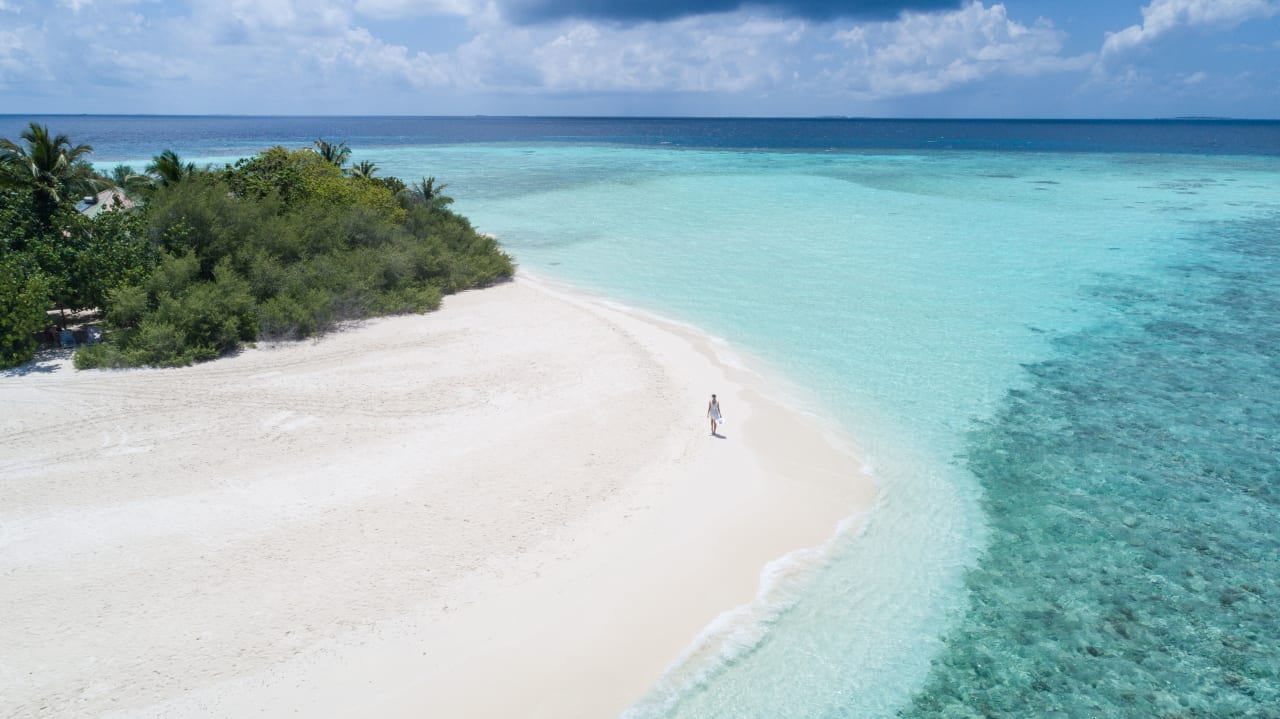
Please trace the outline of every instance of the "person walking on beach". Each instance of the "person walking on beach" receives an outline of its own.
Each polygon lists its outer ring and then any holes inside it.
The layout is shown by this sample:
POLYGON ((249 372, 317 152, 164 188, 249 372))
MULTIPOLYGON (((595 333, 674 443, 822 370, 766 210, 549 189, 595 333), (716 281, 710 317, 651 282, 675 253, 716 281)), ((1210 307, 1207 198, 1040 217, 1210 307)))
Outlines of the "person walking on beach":
POLYGON ((710 420, 711 433, 714 437, 717 433, 717 426, 722 418, 720 407, 715 394, 712 394, 707 409, 707 415, 710 420))

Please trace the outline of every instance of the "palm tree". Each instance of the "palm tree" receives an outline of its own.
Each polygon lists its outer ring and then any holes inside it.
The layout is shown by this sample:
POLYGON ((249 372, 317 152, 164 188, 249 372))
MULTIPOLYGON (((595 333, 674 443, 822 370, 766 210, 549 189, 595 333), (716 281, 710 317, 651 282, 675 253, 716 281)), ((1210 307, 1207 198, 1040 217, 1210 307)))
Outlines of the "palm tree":
POLYGON ((453 198, 443 195, 443 191, 447 184, 443 183, 436 185, 434 177, 424 178, 418 183, 414 183, 401 193, 401 196, 408 200, 411 204, 425 205, 428 209, 435 210, 442 209, 453 202, 453 198))
POLYGON ((196 174, 197 170, 194 163, 183 163, 177 153, 169 148, 157 156, 153 156, 152 161, 146 168, 146 172, 156 186, 165 187, 176 184, 196 174))
POLYGON ((16 187, 24 187, 32 190, 36 217, 47 227, 54 213, 61 204, 97 192, 110 185, 109 181, 99 178, 85 159, 93 150, 91 146, 83 144, 74 146, 66 135, 51 136, 48 128, 33 121, 19 136, 25 143, 25 147, 0 137, 0 184, 16 187))
POLYGON ((352 167, 349 174, 353 177, 368 179, 372 179, 378 168, 376 164, 368 160, 363 160, 352 167))
POLYGON ((136 199, 154 188, 154 179, 145 174, 139 174, 131 165, 119 164, 112 169, 111 178, 114 185, 122 190, 131 198, 136 199))
POLYGON ((131 178, 136 177, 137 173, 131 165, 119 164, 112 169, 111 180, 118 186, 124 186, 129 183, 131 178))
POLYGON ((347 145, 346 141, 342 141, 336 144, 318 138, 314 142, 316 152, 329 163, 341 168, 347 160, 352 150, 347 145))
POLYGON ((193 176, 198 172, 194 163, 183 163, 177 153, 169 149, 153 157, 143 174, 134 173, 131 167, 121 165, 116 167, 113 171, 116 184, 130 192, 134 192, 145 197, 157 189, 174 185, 193 176))

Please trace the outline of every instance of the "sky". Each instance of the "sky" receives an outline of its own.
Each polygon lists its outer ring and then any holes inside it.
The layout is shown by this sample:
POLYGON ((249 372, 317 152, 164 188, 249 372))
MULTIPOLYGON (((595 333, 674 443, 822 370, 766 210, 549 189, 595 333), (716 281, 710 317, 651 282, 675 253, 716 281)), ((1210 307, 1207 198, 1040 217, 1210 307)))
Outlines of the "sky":
POLYGON ((0 114, 273 114, 767 116, 1140 118, 1186 116, 1280 118, 1280 0, 757 0, 304 0, 0 0, 0 114))

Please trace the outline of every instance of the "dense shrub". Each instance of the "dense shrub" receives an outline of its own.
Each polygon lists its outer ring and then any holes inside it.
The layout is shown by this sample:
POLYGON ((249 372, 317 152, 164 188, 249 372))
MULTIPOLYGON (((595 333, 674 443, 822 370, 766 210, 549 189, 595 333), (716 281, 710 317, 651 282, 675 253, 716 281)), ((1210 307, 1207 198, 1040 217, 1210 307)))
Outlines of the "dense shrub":
POLYGON ((278 198, 271 194, 245 201, 230 195, 226 186, 212 177, 198 176, 185 181, 157 190, 147 206, 146 234, 153 246, 172 254, 193 253, 198 260, 200 273, 211 278, 213 269, 221 260, 239 253, 244 246, 265 244, 267 238, 279 235, 279 213, 282 208, 278 198))
POLYGON ((304 290, 296 295, 279 295, 272 297, 259 305, 257 311, 259 334, 261 338, 269 340, 279 340, 296 339, 314 334, 330 323, 333 315, 332 298, 320 289, 304 290))
POLYGON ((344 176, 342 170, 311 152, 274 148, 216 173, 196 174, 152 192, 145 213, 145 227, 140 231, 161 258, 145 281, 134 276, 105 294, 108 344, 84 349, 77 356, 77 366, 178 365, 215 358, 255 339, 296 339, 322 332, 338 321, 385 314, 429 311, 439 307, 442 295, 508 278, 515 266, 494 240, 478 234, 467 220, 449 211, 443 203, 402 203, 391 182, 344 176))
POLYGON ((396 200, 395 193, 387 183, 365 178, 345 177, 341 169, 311 150, 290 150, 276 146, 251 158, 240 160, 222 173, 222 179, 232 192, 239 197, 262 198, 274 195, 290 207, 309 202, 315 202, 340 208, 367 207, 396 224, 403 222, 403 211, 396 200))
POLYGON ((114 304, 107 313, 114 341, 108 346, 83 349, 76 358, 78 367, 151 365, 156 366, 178 366, 215 358, 236 349, 242 341, 252 341, 257 335, 256 307, 247 282, 224 263, 215 268, 213 280, 200 279, 196 270, 198 263, 192 254, 181 257, 165 256, 145 287, 126 286, 112 293, 114 304))
POLYGON ((37 345, 34 334, 46 326, 48 322, 46 311, 49 305, 49 288, 47 280, 39 271, 23 266, 12 258, 0 258, 0 368, 14 367, 28 361, 34 357, 37 345))
POLYGON ((437 256, 442 265, 434 270, 444 280, 441 285, 446 293, 458 291, 469 287, 482 286, 510 276, 514 271, 514 266, 509 256, 502 252, 498 243, 494 238, 476 232, 467 219, 450 211, 417 207, 411 212, 407 226, 415 236, 427 241, 435 240, 442 243, 437 256))
POLYGON ((141 322, 148 309, 148 293, 144 287, 133 285, 126 285, 114 289, 109 294, 107 303, 108 307, 106 319, 114 327, 125 329, 135 327, 141 322))
POLYGON ((68 310, 78 310, 103 307, 109 290, 126 282, 136 281, 145 276, 151 261, 151 251, 143 230, 142 218, 134 212, 103 211, 91 219, 68 205, 54 208, 48 225, 36 220, 35 202, 31 193, 19 190, 0 193, 0 257, 38 270, 45 279, 51 306, 68 310))

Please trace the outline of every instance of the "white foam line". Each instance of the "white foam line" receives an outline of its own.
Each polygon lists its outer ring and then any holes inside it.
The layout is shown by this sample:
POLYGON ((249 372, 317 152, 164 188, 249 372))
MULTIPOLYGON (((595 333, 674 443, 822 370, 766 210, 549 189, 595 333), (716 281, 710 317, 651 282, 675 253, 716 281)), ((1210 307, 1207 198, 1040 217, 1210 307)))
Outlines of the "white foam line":
POLYGON ((757 593, 752 601, 721 613, 707 625, 668 667, 649 693, 621 715, 622 719, 642 719, 667 715, 692 689, 706 685, 731 664, 752 652, 767 637, 770 627, 803 597, 802 587, 827 561, 843 543, 855 541, 864 531, 867 512, 857 512, 839 521, 831 538, 819 545, 795 550, 767 563, 761 572, 757 593))
MULTIPOLYGON (((983 521, 973 484, 948 480, 947 463, 927 453, 920 456, 909 436, 894 444, 902 461, 888 464, 888 477, 879 472, 877 458, 857 445, 858 434, 841 435, 829 420, 805 408, 821 406, 810 389, 758 362, 769 378, 767 399, 817 420, 820 433, 830 445, 845 448, 862 458, 862 471, 873 479, 878 492, 869 510, 842 521, 833 539, 816 549, 799 550, 771 563, 761 571, 758 595, 753 601, 721 614, 704 628, 641 699, 622 715, 628 719, 672 716, 703 687, 711 685, 749 655, 764 648, 771 629, 803 596, 802 585, 820 579, 818 569, 836 558, 835 547, 849 551, 857 571, 872 577, 886 561, 899 569, 907 567, 900 537, 927 538, 921 552, 910 555, 910 572, 891 570, 893 576, 879 578, 874 604, 864 614, 867 654, 848 658, 859 687, 877 686, 875 704, 865 704, 866 716, 889 716, 925 678, 931 658, 943 648, 941 636, 953 625, 966 600, 961 581, 964 569, 972 564, 985 541, 983 521), (895 617, 890 623, 870 618, 870 613, 895 617), (906 469, 923 460, 928 468, 906 469), (880 613, 877 607, 893 606, 880 613)), ((562 291, 526 273, 520 276, 571 302, 596 305, 596 295, 567 285, 562 291)), ((638 319, 648 317, 674 330, 689 326, 692 336, 707 338, 705 330, 632 308, 625 309, 638 319)), ((729 344, 713 336, 710 350, 715 353, 717 343, 729 344)))

